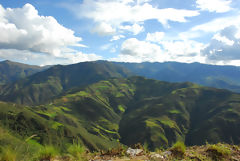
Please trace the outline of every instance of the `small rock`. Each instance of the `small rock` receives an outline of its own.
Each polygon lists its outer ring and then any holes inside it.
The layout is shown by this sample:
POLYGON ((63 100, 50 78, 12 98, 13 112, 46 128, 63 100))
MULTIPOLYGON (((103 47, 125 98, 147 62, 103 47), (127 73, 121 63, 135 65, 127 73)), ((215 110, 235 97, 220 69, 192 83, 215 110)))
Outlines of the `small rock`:
POLYGON ((128 148, 126 152, 127 154, 131 156, 135 156, 140 154, 144 151, 141 149, 136 149, 128 148))
POLYGON ((159 158, 160 159, 164 159, 164 157, 162 155, 158 154, 153 154, 149 157, 157 159, 159 158))
POLYGON ((164 153, 163 151, 163 156, 166 157, 167 157, 173 153, 170 151, 165 151, 164 153))

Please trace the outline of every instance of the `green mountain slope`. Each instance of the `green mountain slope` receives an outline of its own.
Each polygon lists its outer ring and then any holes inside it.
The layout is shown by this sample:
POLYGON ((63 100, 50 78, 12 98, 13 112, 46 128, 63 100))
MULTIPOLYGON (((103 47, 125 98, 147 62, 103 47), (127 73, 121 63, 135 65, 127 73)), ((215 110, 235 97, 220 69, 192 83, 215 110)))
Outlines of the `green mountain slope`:
MULTIPOLYGON (((182 140, 188 145, 199 145, 203 144, 207 141, 211 143, 224 142, 240 144, 240 131, 238 127, 240 127, 240 95, 232 93, 228 91, 204 87, 200 87, 196 85, 188 83, 184 83, 181 88, 171 89, 169 92, 158 90, 159 94, 156 96, 149 94, 138 102, 137 101, 133 103, 129 110, 127 110, 120 123, 120 129, 121 143, 132 144, 139 142, 143 144, 146 143, 149 147, 154 148, 161 146, 170 146, 178 140, 182 140)), ((141 85, 141 92, 148 90, 143 88, 148 85, 141 85)))
POLYGON ((137 75, 159 80, 173 82, 192 82, 206 86, 226 89, 231 90, 236 92, 240 92, 240 67, 232 66, 223 66, 211 65, 196 63, 190 63, 190 64, 174 62, 154 63, 145 62, 143 63, 115 63, 122 66, 126 68, 133 73, 137 75))
POLYGON ((23 64, 15 62, 13 62, 6 60, 8 61, 4 61, 0 62, 0 85, 5 84, 12 82, 13 82, 22 78, 24 78, 28 76, 32 75, 45 69, 46 69, 46 67, 42 67, 30 65, 23 64))
POLYGON ((108 62, 102 61, 95 62, 87 62, 65 66, 59 65, 54 66, 42 72, 37 73, 29 77, 1 87, 0 94, 1 100, 6 101, 15 102, 21 104, 28 104, 28 105, 45 103, 49 101, 63 92, 74 87, 79 87, 94 83, 98 81, 115 77, 125 77, 129 75, 129 72, 123 68, 108 62))
POLYGON ((30 107, 17 105, 15 104, 0 102, 0 130, 6 132, 0 135, 0 147, 5 147, 10 146, 15 147, 25 143, 24 140, 29 139, 30 137, 30 142, 39 146, 46 145, 52 145, 60 149, 66 149, 68 144, 76 142, 83 144, 92 150, 107 149, 112 147, 117 146, 118 143, 109 140, 90 133, 82 126, 78 119, 71 115, 66 112, 67 109, 63 107, 58 107, 47 105, 48 106, 30 107), (43 110, 49 108, 47 113, 43 110), (62 123, 58 121, 62 119, 62 123), (7 135, 10 138, 6 138, 7 135), (10 139, 14 137, 14 140, 10 139))
POLYGON ((190 83, 170 83, 147 79, 140 77, 133 77, 128 79, 115 79, 101 82, 94 84, 79 92, 66 95, 54 102, 54 105, 67 107, 74 110, 73 114, 78 118, 82 118, 83 125, 90 132, 103 137, 114 139, 120 139, 120 142, 129 145, 137 143, 147 143, 151 149, 162 146, 170 146, 178 140, 186 141, 187 144, 203 144, 207 141, 211 143, 215 143, 220 141, 227 142, 240 143, 239 129, 240 117, 240 102, 239 104, 240 95, 225 90, 203 87, 190 83), (226 132, 227 127, 223 124, 225 124, 231 127, 231 132, 226 132), (198 133, 201 137, 195 137, 198 133), (220 120, 221 124, 217 124, 220 120))
POLYGON ((139 143, 145 144, 151 149, 170 146, 178 140, 184 141, 187 145, 204 144, 206 141, 210 143, 224 142, 238 144, 240 143, 240 95, 226 90, 204 87, 189 83, 171 83, 148 79, 141 77, 132 77, 128 78, 118 78, 101 81, 80 89, 71 90, 54 100, 48 104, 30 107, 4 103, 0 103, 1 115, 1 119, 5 127, 23 136, 39 135, 34 140, 42 144, 55 143, 53 144, 62 147, 73 140, 79 140, 84 144, 91 149, 105 149, 119 145, 121 143, 128 145, 139 143))

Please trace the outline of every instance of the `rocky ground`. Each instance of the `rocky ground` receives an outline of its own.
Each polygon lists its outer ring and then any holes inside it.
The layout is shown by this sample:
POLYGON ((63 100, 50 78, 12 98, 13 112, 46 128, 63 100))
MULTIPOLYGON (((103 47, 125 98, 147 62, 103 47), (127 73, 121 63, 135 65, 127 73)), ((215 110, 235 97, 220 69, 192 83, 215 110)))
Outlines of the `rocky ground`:
POLYGON ((110 150, 106 152, 94 152, 96 153, 85 152, 80 155, 76 157, 69 155, 61 156, 57 156, 53 158, 45 158, 44 161, 240 161, 240 145, 235 145, 223 144, 219 143, 213 145, 209 144, 201 146, 196 146, 186 147, 179 144, 168 149, 164 150, 157 150, 154 152, 150 152, 141 148, 129 148, 127 149, 122 147, 115 149, 110 150))
MULTIPOLYGON (((129 149, 122 155, 107 154, 97 155, 92 156, 89 160, 94 161, 129 161, 127 160, 136 161, 170 161, 174 160, 190 161, 188 160, 197 161, 222 161, 220 160, 227 161, 240 161, 240 146, 224 144, 217 144, 215 145, 211 145, 197 146, 187 147, 184 153, 182 153, 176 149, 169 149, 164 151, 150 152, 146 152, 143 150, 139 150, 139 153, 136 153, 132 152, 132 153, 128 152, 129 149)), ((132 149, 135 150, 137 149, 132 149)))

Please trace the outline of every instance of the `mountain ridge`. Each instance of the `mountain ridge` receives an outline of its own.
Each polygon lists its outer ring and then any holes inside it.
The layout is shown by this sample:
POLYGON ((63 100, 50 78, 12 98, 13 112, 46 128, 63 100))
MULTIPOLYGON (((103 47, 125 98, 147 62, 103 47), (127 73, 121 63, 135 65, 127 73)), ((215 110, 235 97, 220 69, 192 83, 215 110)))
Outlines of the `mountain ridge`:
POLYGON ((240 67, 236 66, 224 66, 212 65, 197 63, 185 63, 173 62, 169 62, 157 63, 159 62, 152 63, 148 62, 138 63, 128 63, 116 62, 116 64, 121 65, 126 68, 134 74, 145 77, 164 81, 175 82, 183 82, 187 81, 195 83, 202 85, 211 87, 227 89, 236 92, 240 93, 240 67))
POLYGON ((17 80, 27 77, 36 73, 44 70, 48 68, 46 65, 46 67, 42 67, 34 65, 30 65, 14 62, 7 60, 0 62, 0 85, 5 84, 16 81, 17 80))
POLYGON ((126 69, 119 66, 113 65, 112 63, 103 61, 97 61, 93 62, 87 62, 69 65, 57 65, 50 68, 46 70, 35 74, 7 85, 1 87, 0 96, 1 96, 1 100, 6 101, 14 102, 22 104, 30 104, 28 105, 36 104, 40 104, 49 101, 63 92, 71 88, 83 86, 102 80, 107 79, 114 77, 126 77, 130 75, 130 74, 126 69))
MULTIPOLYGON (((205 87, 200 86, 192 83, 171 83, 135 76, 128 78, 114 78, 97 82, 86 87, 78 91, 70 92, 55 99, 51 103, 43 104, 38 106, 22 107, 23 113, 14 114, 14 111, 4 112, 8 117, 8 122, 12 122, 10 118, 13 117, 13 120, 20 120, 9 127, 13 126, 12 130, 17 129, 24 132, 29 125, 33 130, 28 130, 28 136, 34 135, 39 130, 48 129, 48 137, 42 134, 38 135, 45 144, 55 135, 54 144, 59 144, 59 139, 69 142, 73 139, 79 138, 82 144, 91 149, 106 149, 110 147, 114 147, 120 144, 132 145, 138 143, 147 145, 149 149, 153 150, 156 148, 172 146, 177 141, 182 141, 189 145, 202 145, 206 142, 213 143, 222 142, 240 144, 239 130, 240 122, 240 94, 234 93, 227 90, 205 87), (38 118, 46 121, 32 121, 38 118), (26 124, 24 120, 30 120, 34 119, 26 124), (24 112, 25 108, 30 112, 24 112), (47 127, 43 124, 40 122, 45 122, 47 127)), ((11 105, 8 110, 15 107, 11 105)), ((40 140, 32 139, 36 141, 40 140)))

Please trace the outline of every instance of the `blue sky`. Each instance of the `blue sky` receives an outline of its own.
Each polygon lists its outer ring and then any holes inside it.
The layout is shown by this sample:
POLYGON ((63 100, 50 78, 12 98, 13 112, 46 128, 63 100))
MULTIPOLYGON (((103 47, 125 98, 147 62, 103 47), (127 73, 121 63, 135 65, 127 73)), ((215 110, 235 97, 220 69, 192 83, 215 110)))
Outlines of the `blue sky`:
POLYGON ((146 61, 153 62, 175 61, 188 63, 197 62, 209 64, 226 65, 240 65, 240 0, 134 0, 45 0, 33 0, 29 1, 25 0, 0 0, 0 60, 10 60, 30 64, 42 65, 61 64, 69 64, 87 61, 102 60, 132 62, 142 62, 146 61))

